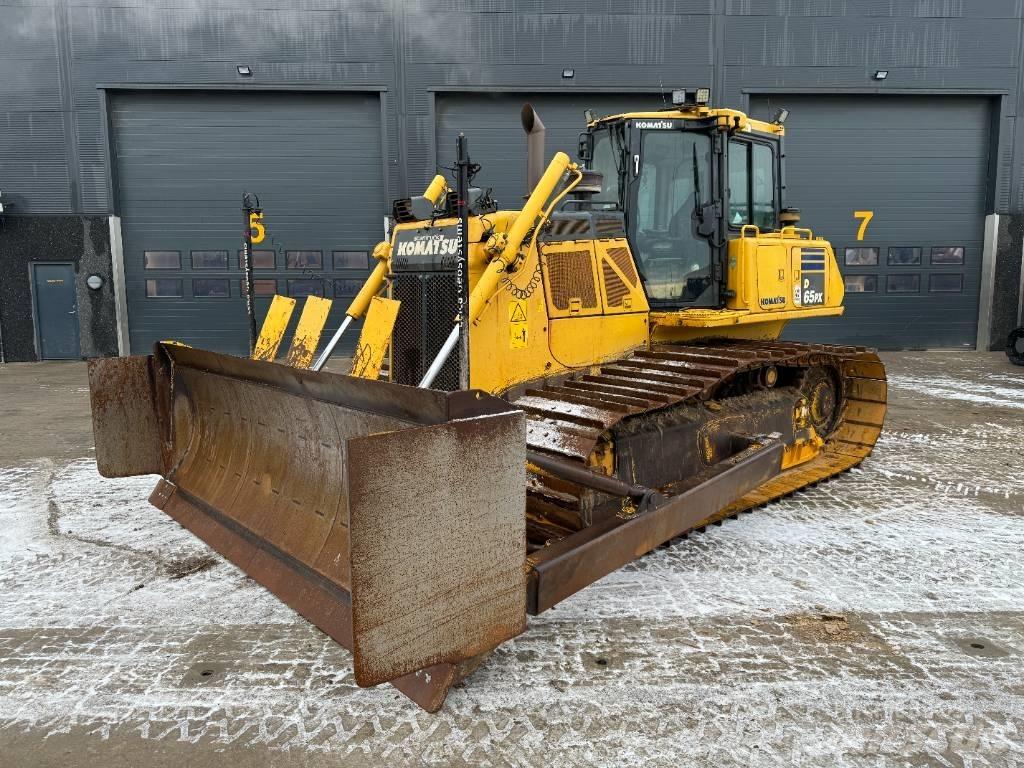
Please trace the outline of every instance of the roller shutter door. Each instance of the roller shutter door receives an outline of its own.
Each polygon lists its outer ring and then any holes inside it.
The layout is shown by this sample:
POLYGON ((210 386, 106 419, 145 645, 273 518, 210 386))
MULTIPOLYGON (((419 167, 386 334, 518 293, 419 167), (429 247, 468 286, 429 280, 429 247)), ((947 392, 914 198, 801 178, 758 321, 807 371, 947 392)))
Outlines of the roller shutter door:
POLYGON ((302 296, 310 291, 336 299, 328 326, 338 324, 349 300, 367 273, 369 250, 382 238, 386 208, 383 178, 379 95, 375 94, 164 92, 122 92, 112 98, 111 125, 117 195, 122 226, 131 348, 134 353, 145 353, 156 340, 172 339, 214 350, 246 354, 248 333, 238 256, 242 231, 241 192, 257 193, 264 209, 268 238, 257 247, 257 311, 262 318, 272 292, 302 296))
POLYGON ((751 114, 770 119, 780 105, 791 111, 786 123, 787 203, 802 209, 802 225, 832 241, 847 285, 844 317, 791 323, 786 338, 862 344, 888 349, 975 346, 984 221, 989 180, 990 104, 986 98, 933 96, 778 96, 751 98, 751 114), (857 237, 860 222, 855 211, 872 211, 861 241, 857 237))

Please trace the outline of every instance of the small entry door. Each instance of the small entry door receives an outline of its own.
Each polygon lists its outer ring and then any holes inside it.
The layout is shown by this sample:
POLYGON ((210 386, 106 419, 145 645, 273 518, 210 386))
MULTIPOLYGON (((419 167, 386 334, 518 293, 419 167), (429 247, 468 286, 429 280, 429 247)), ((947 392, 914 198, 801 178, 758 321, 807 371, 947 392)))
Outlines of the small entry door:
POLYGON ((80 359, 79 331, 75 287, 75 274, 72 264, 56 263, 32 263, 34 309, 40 359, 80 359))

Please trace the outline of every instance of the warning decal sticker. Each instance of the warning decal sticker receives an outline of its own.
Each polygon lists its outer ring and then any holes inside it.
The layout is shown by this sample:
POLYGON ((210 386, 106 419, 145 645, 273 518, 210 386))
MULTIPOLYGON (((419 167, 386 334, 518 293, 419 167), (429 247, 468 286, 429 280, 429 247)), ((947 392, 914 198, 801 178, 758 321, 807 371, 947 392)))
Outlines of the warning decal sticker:
POLYGON ((525 301, 517 300, 512 300, 509 305, 509 317, 510 349, 521 349, 526 348, 528 336, 527 308, 525 301))

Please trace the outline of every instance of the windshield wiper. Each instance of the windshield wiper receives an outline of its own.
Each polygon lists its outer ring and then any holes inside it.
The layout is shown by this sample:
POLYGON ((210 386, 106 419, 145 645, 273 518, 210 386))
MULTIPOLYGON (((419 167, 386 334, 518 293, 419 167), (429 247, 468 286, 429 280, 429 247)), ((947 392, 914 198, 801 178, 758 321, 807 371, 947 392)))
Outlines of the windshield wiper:
POLYGON ((697 235, 711 241, 713 246, 717 247, 712 238, 717 228, 714 216, 716 207, 714 202, 704 203, 701 188, 699 167, 697 161, 696 142, 692 145, 692 159, 694 194, 694 208, 692 216, 697 223, 697 235))

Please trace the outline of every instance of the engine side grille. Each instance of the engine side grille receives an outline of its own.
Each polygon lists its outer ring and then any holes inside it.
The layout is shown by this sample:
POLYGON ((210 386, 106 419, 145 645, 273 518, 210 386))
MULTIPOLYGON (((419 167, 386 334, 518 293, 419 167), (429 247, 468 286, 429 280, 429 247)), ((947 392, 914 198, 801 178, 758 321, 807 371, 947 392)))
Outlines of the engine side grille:
POLYGON ((622 273, 634 287, 637 285, 638 278, 633 260, 627 248, 618 247, 609 248, 607 254, 611 258, 622 273))
POLYGON ((622 236, 624 232, 624 220, 621 213, 617 215, 595 215, 594 219, 596 232, 598 237, 605 237, 622 236))
POLYGON ((603 260, 602 265, 608 307, 617 307, 622 306, 623 298, 629 294, 629 288, 612 268, 608 262, 603 260))
MULTIPOLYGON (((454 273, 396 273, 393 282, 393 298, 402 302, 392 336, 393 382, 413 386, 417 385, 452 329, 457 309, 457 291, 454 273)), ((459 389, 460 349, 456 347, 432 384, 432 388, 447 391, 459 389)))
POLYGON ((566 239, 575 235, 584 236, 590 233, 590 222, 589 218, 552 218, 550 232, 552 239, 566 239))
POLYGON ((568 211, 564 210, 553 213, 547 224, 537 238, 542 242, 563 242, 569 240, 612 238, 624 237, 624 217, 621 212, 611 211, 596 211, 583 209, 568 211))
POLYGON ((559 310, 569 309, 570 299, 579 299, 583 308, 596 308, 597 298, 592 269, 591 252, 584 251, 546 252, 548 270, 553 304, 559 310))

